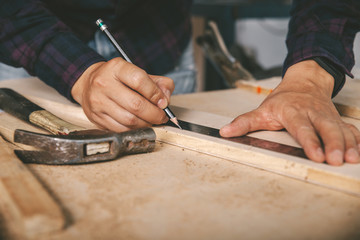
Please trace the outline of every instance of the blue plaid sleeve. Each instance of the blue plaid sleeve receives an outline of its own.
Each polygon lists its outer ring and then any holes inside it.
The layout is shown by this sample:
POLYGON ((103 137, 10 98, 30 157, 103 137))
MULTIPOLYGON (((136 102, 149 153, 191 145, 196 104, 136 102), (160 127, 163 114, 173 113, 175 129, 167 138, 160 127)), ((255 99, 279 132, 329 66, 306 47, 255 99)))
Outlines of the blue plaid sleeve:
POLYGON ((46 8, 41 1, 29 0, 2 0, 0 4, 0 61, 10 65, 25 68, 30 74, 38 77, 52 87, 71 100, 71 89, 73 85, 83 72, 92 64, 104 60, 103 58, 91 49, 74 35, 69 28, 50 12, 46 8))
POLYGON ((71 88, 82 73, 91 65, 105 59, 87 46, 86 42, 93 38, 94 34, 97 29, 94 23, 97 18, 103 17, 116 39, 123 47, 135 64, 150 73, 160 75, 172 70, 178 63, 179 58, 190 39, 191 32, 190 11, 192 0, 159 0, 155 1, 139 0, 128 1, 116 0, 64 0, 60 1, 42 0, 0 0, 0 61, 13 66, 23 67, 32 75, 36 76, 59 91, 63 95, 71 99, 71 88))

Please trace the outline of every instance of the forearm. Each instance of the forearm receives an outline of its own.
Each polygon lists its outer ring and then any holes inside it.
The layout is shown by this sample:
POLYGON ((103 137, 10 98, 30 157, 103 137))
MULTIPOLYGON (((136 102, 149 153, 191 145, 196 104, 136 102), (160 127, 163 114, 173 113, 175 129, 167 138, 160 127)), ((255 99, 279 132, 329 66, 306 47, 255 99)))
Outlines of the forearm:
POLYGON ((71 99, 70 91, 72 86, 82 73, 90 66, 95 63, 104 60, 101 56, 89 48, 72 33, 70 29, 44 7, 40 1, 4 0, 1 7, 0 14, 0 24, 2 28, 0 35, 0 61, 13 66, 25 68, 29 73, 38 77, 49 85, 55 88, 63 95, 71 99))

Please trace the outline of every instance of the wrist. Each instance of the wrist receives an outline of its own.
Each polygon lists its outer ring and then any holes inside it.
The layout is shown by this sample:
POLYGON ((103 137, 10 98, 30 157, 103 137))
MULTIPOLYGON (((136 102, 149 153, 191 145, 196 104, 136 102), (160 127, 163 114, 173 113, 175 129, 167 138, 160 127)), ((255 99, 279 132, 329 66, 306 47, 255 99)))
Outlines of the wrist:
POLYGON ((317 63, 313 60, 305 60, 295 64, 288 68, 283 78, 282 85, 284 85, 289 89, 293 91, 311 93, 315 91, 317 94, 321 93, 326 95, 327 97, 331 98, 334 87, 334 77, 330 74, 317 63))
POLYGON ((86 87, 87 83, 91 78, 91 77, 96 70, 97 69, 105 62, 98 62, 93 64, 85 70, 74 84, 71 90, 71 94, 73 99, 80 104, 82 103, 82 97, 83 91, 86 87))

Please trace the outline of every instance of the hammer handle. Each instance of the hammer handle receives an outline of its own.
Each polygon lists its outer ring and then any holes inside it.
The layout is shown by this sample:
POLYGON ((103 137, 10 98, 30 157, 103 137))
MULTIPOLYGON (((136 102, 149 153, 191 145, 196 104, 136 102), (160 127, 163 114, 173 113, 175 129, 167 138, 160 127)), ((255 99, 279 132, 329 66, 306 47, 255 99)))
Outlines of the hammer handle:
POLYGON ((86 128, 75 125, 61 119, 27 99, 25 97, 11 89, 7 88, 0 88, 0 109, 20 119, 33 124, 42 128, 54 134, 59 135, 67 135, 72 132, 83 130, 86 128))

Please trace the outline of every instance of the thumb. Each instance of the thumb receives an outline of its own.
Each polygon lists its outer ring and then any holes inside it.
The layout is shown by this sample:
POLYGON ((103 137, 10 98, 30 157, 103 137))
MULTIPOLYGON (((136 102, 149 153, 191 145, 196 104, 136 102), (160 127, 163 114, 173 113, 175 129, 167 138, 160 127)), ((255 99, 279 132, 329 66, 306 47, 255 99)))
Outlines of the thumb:
POLYGON ((254 131, 267 129, 269 128, 263 116, 259 111, 255 110, 241 115, 234 119, 230 124, 223 126, 220 130, 220 135, 223 137, 230 137, 241 136, 254 131))

